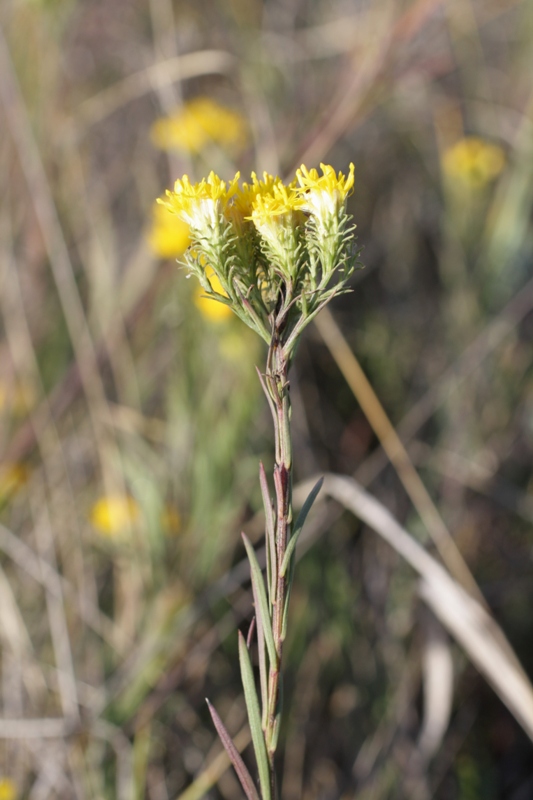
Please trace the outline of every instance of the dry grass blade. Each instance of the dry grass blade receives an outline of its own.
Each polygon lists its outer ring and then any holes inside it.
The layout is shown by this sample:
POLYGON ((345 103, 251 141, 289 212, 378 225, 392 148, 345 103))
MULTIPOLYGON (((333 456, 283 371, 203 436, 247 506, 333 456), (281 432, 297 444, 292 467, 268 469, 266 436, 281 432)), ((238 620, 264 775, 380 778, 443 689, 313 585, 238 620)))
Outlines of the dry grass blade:
POLYGON ((30 739, 53 738, 62 738, 72 732, 72 724, 68 721, 62 718, 55 718, 20 719, 0 719, 0 738, 7 739, 30 739))
POLYGON ((533 741, 533 687, 500 628, 481 604, 467 594, 464 590, 433 557, 426 552, 399 524, 382 504, 361 488, 352 478, 327 474, 323 490, 351 511, 384 539, 414 568, 421 578, 420 594, 438 618, 463 648, 472 662, 484 676, 529 736, 533 741))
POLYGON ((453 696, 453 660, 449 640, 442 628, 432 617, 426 626, 426 637, 422 659, 422 667, 424 687, 424 703, 422 724, 418 740, 418 749, 424 759, 429 759, 438 751, 449 723, 452 710, 453 696))
MULTIPOLYGON (((74 664, 61 582, 55 561, 55 548, 50 523, 47 512, 46 505, 42 503, 42 512, 35 522, 35 532, 41 563, 47 563, 55 575, 55 585, 53 589, 47 588, 50 581, 49 576, 47 582, 43 579, 43 583, 46 587, 46 603, 48 619, 54 653, 58 674, 58 684, 62 710, 65 718, 76 724, 80 719, 74 664)), ((37 508, 33 508, 34 516, 38 514, 37 508)), ((37 504, 32 501, 33 506, 37 504)))
MULTIPOLYGON (((450 394, 466 381, 495 350, 499 348, 530 312, 533 307, 533 279, 530 279, 466 347, 458 359, 452 363, 409 410, 398 424, 396 430, 404 445, 410 441, 450 394)), ((383 452, 384 447, 379 447, 363 463, 356 473, 356 477, 366 485, 376 478, 386 462, 383 452)))
MULTIPOLYGON (((20 161, 42 237, 69 334, 75 354, 95 436, 99 444, 102 472, 108 487, 112 485, 109 467, 101 451, 104 432, 101 420, 107 418, 109 413, 102 380, 97 365, 97 358, 75 277, 71 259, 37 141, 33 134, 27 109, 12 62, 8 45, 0 28, 0 100, 4 108, 8 128, 20 161)), ((108 441, 108 447, 112 447, 112 442, 108 441)))
POLYGON ((392 28, 387 27, 377 45, 372 41, 367 61, 361 68, 354 72, 350 70, 346 81, 341 85, 330 103, 326 105, 320 122, 300 156, 298 163, 318 162, 323 156, 364 111, 369 95, 384 78, 393 63, 398 45, 413 38, 423 27, 426 22, 440 7, 442 0, 415 0, 398 18, 392 28))
POLYGON ((250 774, 242 759, 238 750, 218 714, 210 702, 206 699, 212 719, 223 745, 235 769, 248 800, 259 800, 259 796, 256 789, 250 774))
MULTIPOLYGON (((187 788, 185 791, 180 794, 176 800, 199 800, 204 797, 211 788, 216 784, 219 779, 230 766, 230 760, 225 750, 215 758, 187 788)), ((237 734, 233 740, 234 745, 238 752, 242 752, 250 742, 251 736, 247 723, 237 734)))
POLYGON ((0 523, 0 550, 33 579, 44 586, 48 592, 59 599, 61 591, 65 594, 69 602, 76 603, 77 609, 83 621, 110 645, 119 652, 124 652, 130 643, 124 639, 120 630, 114 625, 113 621, 97 608, 80 602, 75 588, 46 561, 41 558, 22 540, 0 523))
POLYGON ((123 105, 155 89, 162 88, 178 81, 204 75, 229 72, 236 64, 236 58, 226 51, 207 50, 175 57, 152 65, 146 69, 135 73, 116 83, 84 101, 79 108, 75 121, 78 127, 90 126, 104 119, 123 105))
POLYGON ((413 465, 403 444, 385 412, 376 394, 336 323, 329 309, 324 309, 321 315, 315 319, 315 324, 330 352, 357 399, 367 419, 396 470, 403 485, 433 540, 445 564, 450 571, 479 601, 484 602, 477 584, 424 485, 413 465))

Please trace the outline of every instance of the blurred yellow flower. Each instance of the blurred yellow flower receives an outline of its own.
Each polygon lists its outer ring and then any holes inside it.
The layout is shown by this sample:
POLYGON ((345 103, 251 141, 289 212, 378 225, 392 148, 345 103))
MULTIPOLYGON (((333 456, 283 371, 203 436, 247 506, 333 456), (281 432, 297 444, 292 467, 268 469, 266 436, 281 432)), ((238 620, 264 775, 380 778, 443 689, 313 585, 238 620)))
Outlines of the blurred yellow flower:
POLYGON ((488 142, 478 137, 465 137, 444 152, 442 158, 442 165, 445 175, 453 181, 459 181, 470 188, 477 189, 482 188, 495 178, 503 170, 506 161, 503 149, 499 146, 488 142))
POLYGON ((113 538, 127 531, 136 522, 140 515, 140 509, 137 503, 131 496, 118 494, 114 495, 103 496, 96 501, 91 510, 90 515, 90 521, 94 528, 102 535, 106 537, 113 538))
POLYGON ((14 800, 18 797, 18 793, 16 785, 13 781, 8 778, 0 778, 0 800, 14 800))
POLYGON ((166 534, 171 536, 176 535, 181 531, 181 517, 176 507, 171 505, 166 505, 162 511, 160 520, 162 529, 166 534))
POLYGON ((148 235, 148 243, 155 254, 162 258, 175 258, 181 256, 189 245, 189 226, 180 217, 173 213, 165 206, 156 202, 152 209, 152 225, 148 235))
POLYGON ((151 128, 151 139, 158 148, 165 150, 179 150, 193 154, 201 153, 211 142, 217 144, 233 152, 241 150, 245 146, 248 135, 248 127, 245 119, 241 114, 221 105, 208 97, 199 97, 186 103, 175 111, 171 116, 157 120, 151 128))
POLYGON ((249 336, 246 328, 241 329, 231 326, 218 339, 219 352, 226 361, 236 364, 253 364, 259 355, 258 350, 259 339, 249 336))
POLYGON ((18 381, 14 383, 0 383, 0 411, 5 411, 10 413, 16 417, 22 417, 26 415, 35 404, 37 399, 35 390, 32 384, 26 381, 18 381))
MULTIPOLYGON (((194 297, 194 303, 205 319, 216 324, 228 320, 232 315, 232 311, 230 307, 219 301, 211 298, 206 294, 202 287, 198 285, 195 290, 194 297)), ((214 291, 225 296, 226 294, 219 279, 214 272, 212 268, 208 266, 206 269, 206 274, 214 291)))
POLYGON ((0 469, 0 501, 4 501, 13 495, 28 482, 29 474, 29 470, 27 466, 21 463, 13 463, 15 464, 3 465, 0 469))

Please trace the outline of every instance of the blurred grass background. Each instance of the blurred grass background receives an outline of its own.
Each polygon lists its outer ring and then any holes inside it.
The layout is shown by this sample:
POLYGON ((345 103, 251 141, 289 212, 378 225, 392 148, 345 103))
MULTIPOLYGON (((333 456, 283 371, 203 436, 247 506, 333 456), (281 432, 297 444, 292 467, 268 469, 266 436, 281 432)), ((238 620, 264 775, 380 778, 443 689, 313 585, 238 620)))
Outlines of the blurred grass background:
MULTIPOLYGON (((232 772, 220 768, 220 749, 203 700, 208 695, 243 748, 248 740, 236 659, 236 627, 250 622, 252 607, 238 530, 261 539, 257 461, 272 462, 270 422, 254 369, 265 355, 252 333, 202 300, 173 259, 186 246, 186 236, 154 212, 154 200, 184 172, 198 180, 212 168, 224 177, 266 170, 286 176, 301 163, 356 164, 356 189, 350 204, 364 250, 352 292, 330 309, 345 341, 356 355, 501 626, 531 675, 533 668, 533 481, 533 235, 533 5, 525 0, 413 0, 409 2, 238 0, 4 0, 0 8, 0 336, 0 641, 1 645, 0 798, 188 799, 242 796, 232 772)), ((281 765, 283 800, 330 798, 513 798, 533 798, 533 748, 505 708, 418 600, 413 572, 378 538, 330 501, 311 522, 314 543, 298 565, 287 651, 285 757, 281 765), (450 709, 439 712, 441 729, 431 753, 420 748, 425 687, 435 685, 444 698, 453 690, 450 709)), ((334 347, 313 327, 301 343, 293 374, 296 482, 327 470, 356 475, 423 542, 426 530, 338 366, 334 347)))

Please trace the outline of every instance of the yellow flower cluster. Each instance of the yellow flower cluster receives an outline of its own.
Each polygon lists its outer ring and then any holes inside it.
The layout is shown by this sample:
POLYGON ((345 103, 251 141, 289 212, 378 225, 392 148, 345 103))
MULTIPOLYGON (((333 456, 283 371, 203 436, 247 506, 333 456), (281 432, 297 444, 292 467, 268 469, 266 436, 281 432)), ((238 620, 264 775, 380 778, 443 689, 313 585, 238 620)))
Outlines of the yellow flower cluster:
POLYGON ((248 128, 245 117, 207 97, 199 97, 186 103, 170 116, 156 121, 151 130, 152 141, 159 148, 165 150, 178 150, 192 154, 200 153, 213 143, 231 152, 237 152, 245 146, 248 138, 248 128))
POLYGON ((326 302, 343 290, 355 266, 354 227, 346 210, 346 201, 354 186, 354 167, 352 163, 348 174, 338 173, 331 166, 321 164, 321 174, 315 169, 300 168, 292 181, 285 183, 279 177, 264 173, 261 178, 252 172, 251 181, 241 183, 239 173, 226 182, 212 172, 198 183, 192 183, 187 175, 176 181, 174 189, 158 200, 162 208, 189 226, 191 245, 184 255, 185 263, 200 282, 205 296, 216 300, 225 308, 218 313, 223 318, 228 308, 266 341, 270 341, 273 314, 287 321, 286 334, 292 348, 302 329, 326 302))
MULTIPOLYGON (((314 169, 309 170, 303 165, 296 173, 297 179, 286 185, 280 178, 264 173, 262 181, 252 172, 252 182, 239 186, 240 172, 229 182, 223 181, 213 172, 199 183, 192 184, 187 174, 176 181, 173 191, 167 190, 165 198, 161 198, 157 201, 195 229, 201 231, 207 226, 217 226, 221 214, 236 223, 251 219, 259 232, 267 231, 270 225, 280 223, 288 216, 304 211, 325 223, 332 215, 336 215, 353 188, 354 180, 354 165, 350 163, 350 172, 346 178, 340 171, 338 176, 332 166, 321 164, 322 176, 314 169)), ((301 222, 303 218, 300 214, 294 221, 301 222)))
POLYGON ((499 146, 477 137, 465 137, 444 152, 442 160, 443 171, 448 178, 465 186, 474 189, 481 189, 497 177, 504 167, 506 159, 503 149, 499 146))

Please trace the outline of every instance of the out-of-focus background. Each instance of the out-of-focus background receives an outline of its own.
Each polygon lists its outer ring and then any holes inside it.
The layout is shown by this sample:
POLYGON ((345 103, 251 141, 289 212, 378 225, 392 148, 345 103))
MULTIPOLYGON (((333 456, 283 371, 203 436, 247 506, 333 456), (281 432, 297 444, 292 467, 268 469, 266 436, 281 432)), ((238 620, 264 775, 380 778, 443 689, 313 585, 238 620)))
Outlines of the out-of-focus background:
MULTIPOLYGON (((533 282, 533 5, 525 0, 353 0, 3 0, 0 9, 0 429, 2 460, 0 475, 0 799, 150 799, 241 798, 235 776, 226 766, 203 700, 208 695, 242 749, 249 742, 236 658, 236 627, 248 628, 252 606, 239 532, 244 526, 260 547, 261 526, 257 460, 272 466, 272 430, 255 371, 266 355, 259 339, 199 293, 175 260, 187 245, 187 233, 153 203, 183 172, 198 180, 213 169, 225 178, 266 170, 289 178, 300 164, 356 165, 356 187, 348 206, 358 226, 364 269, 300 345, 292 376, 296 483, 324 471, 354 475, 433 553, 423 520, 436 519, 432 500, 527 672, 533 671, 533 282), (381 406, 408 451, 401 480, 379 446, 381 406), (362 366, 376 395, 365 394, 356 365, 362 366)), ((326 502, 310 522, 311 548, 301 548, 286 648, 285 710, 280 769, 283 799, 399 798, 466 800, 533 797, 533 748, 517 722, 460 649, 441 629, 417 595, 417 577, 394 550, 335 503, 326 502)))

